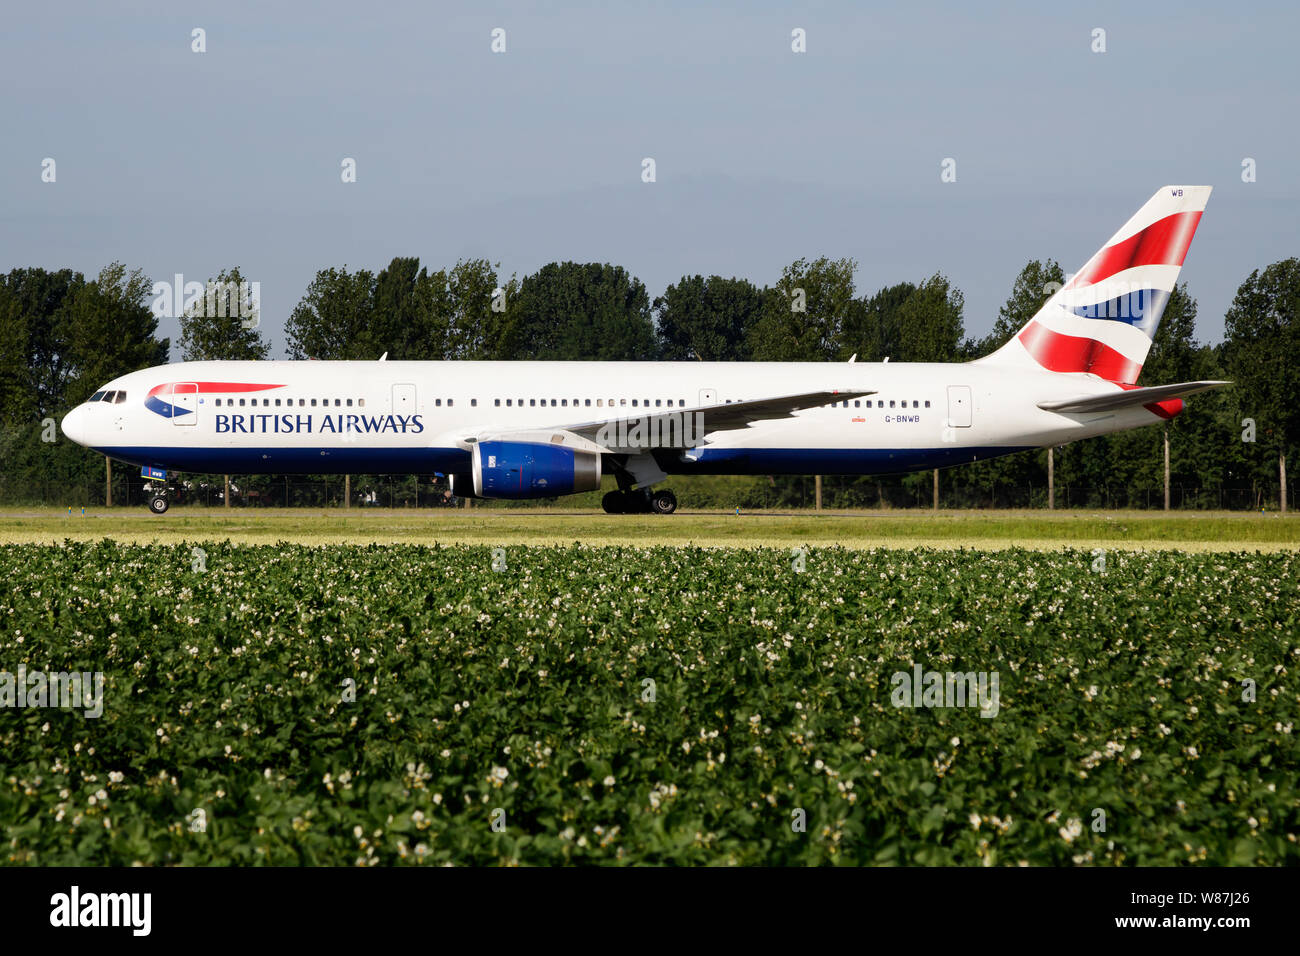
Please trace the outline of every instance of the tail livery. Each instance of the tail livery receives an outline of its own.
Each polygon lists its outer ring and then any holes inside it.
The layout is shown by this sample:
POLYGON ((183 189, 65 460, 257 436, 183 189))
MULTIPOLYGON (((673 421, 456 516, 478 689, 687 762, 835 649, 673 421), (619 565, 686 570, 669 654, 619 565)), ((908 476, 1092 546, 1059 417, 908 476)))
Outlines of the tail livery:
POLYGON ((987 359, 992 363, 1037 366, 1054 372, 1094 374, 1119 385, 1135 385, 1211 191, 1210 186, 1168 186, 1161 188, 1009 342, 987 359))

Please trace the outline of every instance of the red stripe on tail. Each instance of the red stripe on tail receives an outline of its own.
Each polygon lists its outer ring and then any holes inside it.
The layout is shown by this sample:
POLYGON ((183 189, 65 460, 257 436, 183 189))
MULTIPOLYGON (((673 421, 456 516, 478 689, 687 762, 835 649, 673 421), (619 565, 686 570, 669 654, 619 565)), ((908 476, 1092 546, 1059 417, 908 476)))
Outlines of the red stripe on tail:
POLYGON ((1017 336, 1031 356, 1043 367, 1056 372, 1091 372, 1115 383, 1135 383, 1142 367, 1139 363, 1131 361, 1117 351, 1096 340, 1059 333, 1047 328, 1036 321, 1032 322, 1017 336))
POLYGON ((1099 251, 1083 270, 1068 283, 1066 288, 1076 288, 1096 283, 1127 269, 1145 265, 1182 265, 1199 222, 1202 212, 1184 212, 1172 214, 1152 224, 1129 238, 1099 251))

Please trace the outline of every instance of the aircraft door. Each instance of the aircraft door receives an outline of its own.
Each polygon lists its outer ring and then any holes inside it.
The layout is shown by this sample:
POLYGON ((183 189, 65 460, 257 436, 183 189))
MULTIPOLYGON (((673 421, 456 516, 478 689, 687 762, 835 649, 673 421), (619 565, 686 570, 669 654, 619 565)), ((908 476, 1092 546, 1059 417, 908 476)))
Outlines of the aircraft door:
POLYGON ((408 415, 416 412, 416 385, 407 383, 392 385, 392 413, 396 415, 408 415))
POLYGON ((197 383, 178 383, 173 386, 172 403, 172 421, 175 426, 194 426, 197 421, 197 383))
POLYGON ((950 427, 970 427, 972 423, 972 401, 971 388, 967 386, 948 386, 948 395, 949 423, 950 427))

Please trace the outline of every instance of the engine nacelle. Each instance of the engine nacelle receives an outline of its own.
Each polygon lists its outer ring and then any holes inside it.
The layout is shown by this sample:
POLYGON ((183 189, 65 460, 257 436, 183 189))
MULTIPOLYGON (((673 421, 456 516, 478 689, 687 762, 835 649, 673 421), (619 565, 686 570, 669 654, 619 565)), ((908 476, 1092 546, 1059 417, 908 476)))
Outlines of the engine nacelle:
POLYGON ((600 453, 582 451, 556 444, 520 442, 487 441, 478 443, 472 455, 474 493, 479 497, 517 499, 548 497, 599 489, 602 474, 600 453))

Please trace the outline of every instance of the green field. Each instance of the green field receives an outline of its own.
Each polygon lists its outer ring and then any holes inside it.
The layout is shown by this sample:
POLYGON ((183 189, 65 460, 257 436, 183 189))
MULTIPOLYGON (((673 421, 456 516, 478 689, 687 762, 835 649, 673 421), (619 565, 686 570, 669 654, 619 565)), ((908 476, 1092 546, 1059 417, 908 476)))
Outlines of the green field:
MULTIPOLYGON (((121 545, 106 542, 0 546, 0 671, 102 672, 100 708, 0 707, 0 834, 8 864, 772 864, 1211 865, 1300 863, 1295 723, 1300 697, 1300 557, 1292 551, 1226 553, 811 548, 793 556, 788 549, 473 546, 121 545), (898 683, 915 669, 987 675, 983 702, 898 697, 898 683)), ((403 526, 392 514, 345 519, 378 530, 403 526)))
POLYGON ((1290 515, 1231 512, 964 511, 804 512, 680 512, 671 516, 606 515, 600 512, 496 508, 462 510, 174 508, 164 516, 153 516, 143 508, 100 508, 72 514, 54 509, 0 509, 0 543, 49 543, 106 538, 137 544, 221 540, 250 544, 286 542, 313 544, 384 543, 527 545, 695 545, 707 547, 793 547, 798 546, 891 547, 1058 548, 1065 545, 1089 548, 1177 548, 1185 550, 1271 550, 1300 548, 1300 518, 1290 515))

